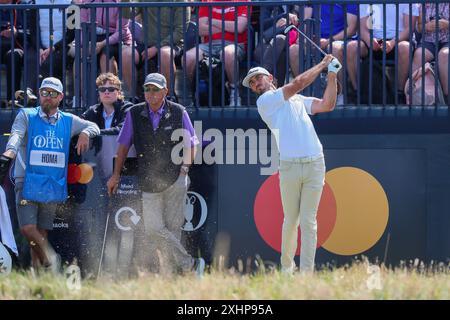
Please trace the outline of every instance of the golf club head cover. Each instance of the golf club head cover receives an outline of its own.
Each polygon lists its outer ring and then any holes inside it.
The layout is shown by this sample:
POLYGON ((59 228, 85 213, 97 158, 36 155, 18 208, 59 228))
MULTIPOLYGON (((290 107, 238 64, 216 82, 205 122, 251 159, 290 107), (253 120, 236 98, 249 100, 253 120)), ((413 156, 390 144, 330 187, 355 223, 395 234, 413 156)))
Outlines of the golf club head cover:
POLYGON ((4 179, 8 173, 9 171, 10 164, 13 159, 6 156, 2 154, 1 156, 0 154, 0 184, 3 183, 4 179))
POLYGON ((333 72, 337 74, 342 67, 341 63, 339 62, 337 58, 333 58, 333 60, 329 63, 328 68, 328 72, 333 72))

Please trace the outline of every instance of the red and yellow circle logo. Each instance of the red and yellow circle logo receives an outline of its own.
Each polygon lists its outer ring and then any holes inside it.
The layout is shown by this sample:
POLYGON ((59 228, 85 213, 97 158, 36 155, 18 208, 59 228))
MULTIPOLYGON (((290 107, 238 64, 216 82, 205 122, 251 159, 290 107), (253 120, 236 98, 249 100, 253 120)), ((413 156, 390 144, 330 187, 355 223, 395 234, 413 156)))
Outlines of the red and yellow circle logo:
POLYGON ((69 164, 68 167, 68 184, 73 184, 77 183, 84 184, 88 184, 93 178, 94 174, 92 166, 86 163, 83 163, 78 165, 74 164, 69 164))
MULTIPOLYGON (((326 182, 322 194, 317 215, 318 228, 317 241, 317 248, 322 247, 333 253, 341 255, 352 255, 359 254, 369 249, 379 241, 387 225, 389 213, 388 199, 382 186, 372 175, 365 171, 354 167, 340 167, 326 173, 326 182)), ((279 184, 278 173, 265 180, 256 195, 254 206, 254 216, 257 229, 264 241, 276 251, 281 252, 281 232, 283 220, 283 214, 279 184)), ((298 243, 300 244, 300 230, 299 232, 298 243)), ((300 252, 299 244, 296 254, 300 252)))

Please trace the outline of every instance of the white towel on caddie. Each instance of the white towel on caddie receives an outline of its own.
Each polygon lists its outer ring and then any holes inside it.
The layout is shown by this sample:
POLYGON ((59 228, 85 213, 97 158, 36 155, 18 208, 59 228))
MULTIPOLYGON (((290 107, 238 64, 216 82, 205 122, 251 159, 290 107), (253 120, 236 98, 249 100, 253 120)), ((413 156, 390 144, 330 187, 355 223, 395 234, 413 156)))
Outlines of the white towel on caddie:
POLYGON ((18 256, 18 252, 17 247, 12 228, 10 216, 5 193, 2 187, 0 185, 0 226, 1 242, 13 251, 18 256))

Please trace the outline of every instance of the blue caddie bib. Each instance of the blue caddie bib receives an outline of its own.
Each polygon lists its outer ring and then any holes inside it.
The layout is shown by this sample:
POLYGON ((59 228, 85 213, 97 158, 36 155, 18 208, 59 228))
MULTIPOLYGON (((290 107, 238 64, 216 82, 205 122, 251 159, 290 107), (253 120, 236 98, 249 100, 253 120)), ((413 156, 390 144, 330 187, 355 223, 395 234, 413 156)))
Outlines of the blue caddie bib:
POLYGON ((28 114, 28 130, 27 157, 25 175, 23 190, 23 198, 27 200, 43 203, 49 203, 54 202, 58 203, 63 202, 67 199, 67 172, 71 134, 72 120, 72 115, 58 110, 58 119, 55 124, 51 124, 43 120, 39 115, 39 107, 22 109, 28 114))

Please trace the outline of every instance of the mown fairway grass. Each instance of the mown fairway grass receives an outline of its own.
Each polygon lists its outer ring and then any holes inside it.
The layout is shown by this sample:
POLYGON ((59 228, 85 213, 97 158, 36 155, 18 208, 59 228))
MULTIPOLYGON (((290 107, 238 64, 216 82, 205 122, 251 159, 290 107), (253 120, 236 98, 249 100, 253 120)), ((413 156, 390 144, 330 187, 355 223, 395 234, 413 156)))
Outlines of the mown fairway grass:
POLYGON ((302 275, 297 273, 293 276, 286 276, 276 271, 257 272, 243 275, 231 270, 221 272, 210 270, 199 280, 195 275, 175 276, 164 276, 144 273, 130 279, 115 280, 105 277, 94 280, 82 280, 80 290, 69 289, 63 276, 53 276, 49 273, 35 277, 28 271, 15 271, 5 278, 0 279, 0 299, 194 299, 354 299, 450 299, 450 277, 449 264, 431 267, 401 267, 394 269, 379 268, 379 273, 373 271, 367 262, 355 262, 352 266, 317 272, 313 275, 302 275))

